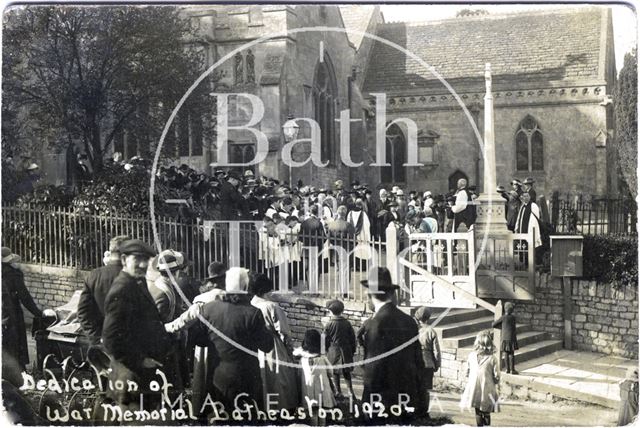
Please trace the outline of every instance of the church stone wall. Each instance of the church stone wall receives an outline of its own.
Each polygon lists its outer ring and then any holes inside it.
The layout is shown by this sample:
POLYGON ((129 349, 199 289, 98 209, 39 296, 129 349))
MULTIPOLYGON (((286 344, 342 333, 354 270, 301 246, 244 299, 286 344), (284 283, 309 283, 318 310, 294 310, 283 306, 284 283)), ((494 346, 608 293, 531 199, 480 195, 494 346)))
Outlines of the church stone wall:
MULTIPOLYGON (((302 31, 292 35, 293 40, 288 43, 283 80, 282 112, 283 122, 289 112, 298 117, 314 118, 313 96, 314 78, 322 51, 335 72, 337 91, 336 117, 339 117, 339 110, 349 109, 348 82, 355 56, 355 49, 350 45, 346 34, 341 32, 302 31)), ((338 6, 328 6, 320 7, 296 7, 294 12, 289 16, 289 28, 297 28, 323 26, 343 28, 338 6)), ((324 168, 307 165, 293 171, 293 182, 301 179, 306 183, 323 186, 327 186, 337 178, 348 179, 349 170, 334 163, 324 168)), ((334 140, 334 149, 338 160, 340 142, 337 122, 334 140)), ((302 124, 299 138, 309 137, 308 128, 302 124)), ((308 153, 309 146, 302 144, 298 147, 299 152, 308 153)), ((357 143, 352 140, 352 145, 357 143)))
MULTIPOLYGON (((605 108, 596 102, 582 104, 508 105, 496 105, 495 110, 495 131, 497 178, 498 183, 506 186, 513 177, 523 179, 529 176, 535 178, 538 195, 550 196, 553 191, 603 195, 608 191, 607 183, 612 181, 607 176, 612 164, 607 169, 607 162, 611 163, 611 157, 607 158, 606 147, 596 147, 598 131, 607 129, 605 108), (515 154, 515 136, 521 122, 528 114, 535 118, 543 134, 544 171, 516 171, 515 154)), ((478 189, 482 191, 483 164, 479 151, 479 145, 470 122, 459 105, 440 109, 415 109, 404 111, 387 111, 387 121, 402 117, 414 120, 420 129, 434 131, 440 135, 437 144, 438 166, 412 167, 407 168, 407 186, 411 189, 445 192, 449 190, 448 177, 458 169, 469 177, 469 181, 478 185, 478 189)), ((477 115, 479 133, 483 137, 483 120, 484 112, 481 107, 477 115)), ((373 136, 369 136, 369 152, 375 153, 373 136)), ((379 168, 372 168, 370 174, 373 178, 379 174, 379 168)), ((472 118, 474 113, 470 107, 472 118)))

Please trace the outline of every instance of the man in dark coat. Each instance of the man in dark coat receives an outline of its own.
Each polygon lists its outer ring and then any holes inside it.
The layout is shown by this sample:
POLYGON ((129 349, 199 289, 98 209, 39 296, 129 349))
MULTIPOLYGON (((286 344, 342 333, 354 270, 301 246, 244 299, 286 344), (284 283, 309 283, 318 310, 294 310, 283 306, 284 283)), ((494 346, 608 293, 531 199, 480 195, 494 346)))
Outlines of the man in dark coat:
POLYGON ((394 201, 390 201, 382 206, 381 210, 377 212, 377 217, 375 221, 377 222, 377 230, 380 238, 382 242, 386 242, 386 230, 389 225, 390 224, 395 221, 399 221, 399 216, 397 213, 398 204, 394 201))
POLYGON ((207 322, 226 337, 222 337, 212 330, 208 331, 209 339, 215 347, 220 361, 214 373, 214 386, 216 399, 221 401, 227 409, 233 409, 235 399, 238 398, 238 406, 242 407, 246 404, 252 405, 254 401, 258 406, 262 408, 262 383, 257 355, 248 354, 245 349, 241 349, 238 345, 255 353, 259 350, 270 352, 274 345, 273 337, 268 331, 261 311, 250 304, 250 296, 247 292, 249 280, 247 269, 235 267, 226 271, 225 288, 226 294, 224 300, 215 300, 205 304, 201 314, 207 322), (249 395, 243 397, 243 393, 249 395))
POLYGON ((335 264, 339 277, 340 294, 345 298, 348 296, 349 284, 348 271, 349 273, 349 254, 355 246, 355 239, 356 235, 354 226, 346 220, 347 213, 347 208, 342 205, 337 208, 337 218, 328 224, 327 229, 327 235, 330 245, 336 247, 340 247, 346 251, 346 255, 338 253, 337 251, 330 251, 330 261, 335 264))
POLYGON ((363 380, 364 386, 362 402, 372 402, 379 398, 388 412, 390 406, 399 404, 403 399, 407 406, 415 408, 413 412, 404 407, 401 417, 394 421, 382 418, 378 421, 383 423, 396 422, 408 422, 425 412, 426 392, 420 375, 423 371, 424 365, 418 340, 418 326, 412 318, 397 308, 394 302, 394 296, 398 286, 393 284, 389 270, 385 268, 375 268, 369 271, 368 280, 362 281, 362 285, 367 288, 371 304, 374 308, 374 314, 367 322, 361 335, 366 349, 363 380), (410 342, 409 346, 398 349, 410 342), (380 358, 385 353, 390 354, 380 358))
MULTIPOLYGON (((325 232, 324 227, 318 216, 318 205, 314 204, 309 207, 310 216, 300 224, 300 230, 299 239, 304 247, 312 248, 316 248, 319 254, 322 250, 325 239, 325 232)), ((315 262, 310 257, 309 251, 303 251, 303 266, 302 268, 305 273, 305 279, 310 282, 309 273, 310 264, 315 262)), ((318 258, 316 256, 316 272, 319 276, 320 270, 317 268, 318 264, 318 258)))
POLYGON ((458 180, 457 189, 455 196, 455 202, 451 208, 454 216, 454 220, 452 232, 457 232, 459 225, 464 223, 466 228, 470 229, 476 221, 476 213, 471 192, 467 188, 467 180, 463 178, 458 180))
POLYGON ((42 310, 37 306, 25 285, 23 273, 13 265, 21 259, 7 247, 2 247, 2 337, 3 371, 5 371, 4 361, 11 359, 16 362, 20 370, 24 371, 29 361, 25 323, 22 305, 37 318, 42 318, 44 315, 42 310))
POLYGON ((518 214, 520 209, 521 203, 520 196, 522 193, 520 180, 515 179, 511 181, 512 190, 506 193, 507 198, 506 211, 507 227, 510 231, 514 231, 518 214))
POLYGON ((227 181, 221 182, 219 194, 222 218, 224 220, 241 220, 240 216, 246 212, 245 201, 238 189, 241 179, 239 175, 233 171, 228 173, 227 181))
MULTIPOLYGON (((105 317, 102 334, 104 346, 112 358, 113 377, 117 380, 132 380, 138 383, 139 391, 118 391, 115 398, 121 404, 137 403, 140 393, 145 393, 145 401, 154 401, 154 397, 148 394, 149 382, 156 378, 155 372, 157 367, 164 371, 169 369, 163 367, 168 361, 169 350, 172 343, 159 314, 154 301, 148 290, 145 278, 150 257, 154 255, 153 249, 140 240, 128 240, 120 245, 122 270, 115 279, 105 301, 105 317)), ((171 383, 170 373, 166 374, 171 383)))
POLYGON ((125 236, 118 236, 111 239, 109 245, 109 254, 106 260, 106 265, 92 271, 85 280, 83 289, 78 304, 78 317, 84 332, 92 343, 97 343, 100 341, 104 319, 104 308, 105 300, 113 282, 122 269, 121 256, 119 249, 120 245, 129 238, 125 236))
POLYGON ((527 177, 523 182, 523 192, 527 192, 530 194, 532 202, 537 202, 537 194, 533 186, 535 182, 535 180, 531 177, 527 177))

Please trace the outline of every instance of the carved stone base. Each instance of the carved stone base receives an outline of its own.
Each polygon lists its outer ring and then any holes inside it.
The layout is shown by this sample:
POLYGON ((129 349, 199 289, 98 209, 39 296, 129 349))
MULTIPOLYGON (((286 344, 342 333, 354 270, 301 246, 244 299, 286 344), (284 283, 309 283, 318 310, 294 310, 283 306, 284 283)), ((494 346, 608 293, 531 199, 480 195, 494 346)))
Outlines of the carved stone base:
POLYGON ((476 207, 477 217, 474 228, 477 236, 488 229, 491 234, 498 233, 509 233, 507 226, 505 215, 505 200, 499 194, 495 193, 490 196, 485 194, 480 195, 476 200, 476 207))

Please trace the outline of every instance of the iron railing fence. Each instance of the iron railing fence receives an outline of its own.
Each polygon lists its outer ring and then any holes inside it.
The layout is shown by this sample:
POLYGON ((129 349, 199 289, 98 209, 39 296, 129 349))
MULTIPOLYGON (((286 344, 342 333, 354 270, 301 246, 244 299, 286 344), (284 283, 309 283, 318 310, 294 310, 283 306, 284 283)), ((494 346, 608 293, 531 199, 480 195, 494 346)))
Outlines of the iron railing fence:
MULTIPOLYGON (((373 265, 386 266, 388 253, 385 238, 372 238, 366 243, 352 237, 331 237, 307 234, 284 227, 269 231, 264 230, 261 222, 187 221, 156 217, 156 235, 162 249, 170 248, 184 253, 189 265, 191 275, 202 281, 207 277, 207 265, 213 261, 222 261, 231 266, 241 266, 251 270, 268 274, 273 278, 275 289, 285 293, 294 288, 300 292, 328 298, 338 297, 349 300, 366 301, 366 291, 359 282, 366 278, 367 269, 373 265)), ((112 237, 122 235, 142 240, 155 246, 154 232, 151 219, 127 215, 99 215, 78 213, 70 209, 4 206, 2 210, 2 242, 20 256, 24 262, 56 267, 89 270, 103 265, 103 258, 112 237)), ((398 243, 394 243, 392 251, 396 251, 398 243)))
POLYGON ((551 221, 557 233, 577 233, 585 235, 637 235, 637 203, 631 198, 593 198, 580 195, 568 195, 562 196, 556 192, 551 198, 550 205, 551 221))

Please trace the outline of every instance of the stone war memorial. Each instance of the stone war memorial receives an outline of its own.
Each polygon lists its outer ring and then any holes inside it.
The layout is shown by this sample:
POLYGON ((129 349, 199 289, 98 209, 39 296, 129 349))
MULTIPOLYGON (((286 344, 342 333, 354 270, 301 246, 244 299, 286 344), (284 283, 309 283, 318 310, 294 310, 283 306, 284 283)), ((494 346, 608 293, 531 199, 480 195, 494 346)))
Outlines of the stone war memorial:
POLYGON ((125 425, 496 426, 622 426, 637 423, 638 407, 637 23, 634 8, 625 4, 243 4, 14 4, 4 10, 2 58, 2 418, 12 425, 125 425))

